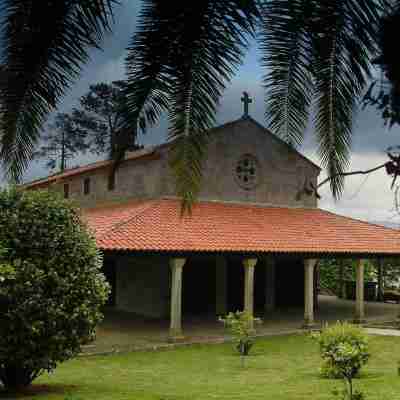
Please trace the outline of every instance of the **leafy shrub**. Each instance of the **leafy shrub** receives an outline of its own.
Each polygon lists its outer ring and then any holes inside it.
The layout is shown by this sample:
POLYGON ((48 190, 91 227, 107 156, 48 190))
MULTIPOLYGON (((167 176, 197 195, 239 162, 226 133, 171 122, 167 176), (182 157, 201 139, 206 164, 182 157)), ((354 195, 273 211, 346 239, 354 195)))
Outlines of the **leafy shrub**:
POLYGON ((241 356, 247 356, 254 343, 255 338, 254 335, 254 323, 259 321, 259 319, 255 318, 247 312, 242 312, 238 311, 234 313, 230 312, 225 318, 220 318, 220 319, 230 331, 230 332, 235 339, 236 345, 237 350, 241 356))
POLYGON ((321 333, 313 334, 314 338, 318 341, 320 347, 320 351, 323 362, 322 371, 323 375, 329 378, 342 378, 345 376, 349 376, 353 378, 358 374, 360 370, 368 361, 370 357, 368 349, 368 338, 360 327, 347 323, 338 323, 334 325, 325 327, 321 333))
POLYGON ((101 258, 93 239, 80 219, 77 210, 68 202, 49 192, 24 192, 13 189, 0 192, 0 242, 2 250, 0 256, 0 347, 0 382, 11 391, 29 385, 34 379, 45 371, 50 371, 56 368, 57 364, 72 357, 80 351, 81 345, 93 338, 96 326, 102 317, 100 309, 107 299, 109 289, 104 277, 100 272, 101 258))

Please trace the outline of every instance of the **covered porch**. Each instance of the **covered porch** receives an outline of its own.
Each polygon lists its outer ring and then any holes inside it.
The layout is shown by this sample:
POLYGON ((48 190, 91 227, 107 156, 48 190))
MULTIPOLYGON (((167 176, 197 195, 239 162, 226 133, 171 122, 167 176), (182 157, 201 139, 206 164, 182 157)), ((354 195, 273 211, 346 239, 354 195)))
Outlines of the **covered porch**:
MULTIPOLYGON (((115 271, 115 305, 117 309, 131 311, 132 324, 136 313, 153 317, 146 326, 155 326, 159 332, 156 337, 164 337, 168 324, 168 336, 171 341, 184 340, 189 337, 197 337, 196 332, 203 332, 200 336, 207 336, 209 320, 213 331, 221 335, 223 327, 216 322, 217 316, 232 311, 243 310, 263 318, 265 325, 256 328, 261 332, 286 329, 313 328, 317 322, 347 319, 357 323, 364 323, 368 318, 391 319, 396 315, 395 307, 378 306, 370 307, 364 303, 364 259, 400 255, 400 232, 316 209, 268 207, 267 206, 213 202, 195 203, 191 214, 181 215, 179 199, 129 203, 96 209, 86 214, 89 225, 94 229, 98 245, 113 261, 108 271, 115 271), (318 307, 315 267, 319 259, 332 257, 356 260, 356 300, 352 302, 322 300, 318 307), (196 321, 201 321, 202 329, 198 331, 196 321), (390 309, 391 318, 385 318, 390 309)), ((152 337, 149 330, 144 336, 152 337)))
MULTIPOLYGON (((161 319, 146 318, 127 312, 123 312, 108 308, 105 312, 105 318, 98 329, 96 341, 83 349, 87 353, 150 349, 166 346, 170 343, 169 328, 169 318, 161 319)), ((184 317, 183 324, 186 343, 219 342, 226 339, 226 332, 221 323, 217 322, 215 315, 204 315, 184 317)), ((268 319, 264 319, 261 325, 257 325, 257 334, 262 336, 302 332, 303 310, 298 308, 276 310, 269 314, 268 319)), ((354 311, 354 301, 344 300, 331 296, 319 295, 319 310, 316 315, 315 324, 316 329, 326 323, 333 323, 339 320, 352 320, 354 311)), ((366 325, 394 321, 400 312, 400 305, 374 302, 365 302, 366 325)))

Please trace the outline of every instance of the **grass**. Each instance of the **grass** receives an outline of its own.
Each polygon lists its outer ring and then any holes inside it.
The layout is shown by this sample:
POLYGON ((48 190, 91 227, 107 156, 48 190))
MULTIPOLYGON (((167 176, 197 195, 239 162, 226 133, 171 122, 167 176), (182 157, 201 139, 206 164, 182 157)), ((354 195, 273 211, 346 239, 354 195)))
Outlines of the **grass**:
MULTIPOLYGON (((316 400, 333 399, 332 390, 341 387, 341 382, 322 378, 318 371, 320 361, 317 345, 308 337, 300 335, 293 335, 259 339, 256 343, 252 356, 248 357, 245 368, 240 368, 240 358, 233 352, 231 344, 215 345, 199 345, 157 352, 140 352, 108 356, 96 356, 72 360, 60 366, 54 374, 42 376, 21 399, 60 400, 71 394, 70 400, 210 400, 215 399, 228 400, 256 400, 260 399, 285 400, 316 400)), ((400 337, 371 337, 371 346, 372 358, 355 385, 365 392, 367 400, 393 400, 400 399, 400 378, 397 374, 397 362, 400 358, 400 337)), ((3 395, 2 399, 11 398, 3 395)))

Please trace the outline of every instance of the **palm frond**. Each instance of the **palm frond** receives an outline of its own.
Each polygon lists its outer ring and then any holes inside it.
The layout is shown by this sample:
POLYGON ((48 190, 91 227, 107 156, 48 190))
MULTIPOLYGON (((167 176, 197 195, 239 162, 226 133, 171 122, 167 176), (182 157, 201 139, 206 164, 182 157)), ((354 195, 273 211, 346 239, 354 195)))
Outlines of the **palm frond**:
POLYGON ((376 50, 377 40, 378 18, 387 0, 269 0, 265 7, 263 33, 261 39, 264 53, 263 64, 268 70, 265 80, 267 89, 272 94, 268 97, 266 115, 272 128, 286 140, 300 144, 309 118, 310 107, 315 106, 315 128, 319 146, 319 152, 323 166, 328 168, 328 174, 338 176, 331 180, 331 189, 335 198, 340 197, 344 187, 343 176, 338 175, 348 167, 351 143, 352 126, 357 100, 361 95, 372 69, 371 61, 376 50))
POLYGON ((168 63, 171 49, 175 40, 174 11, 175 5, 161 0, 143 0, 142 8, 138 18, 138 27, 127 50, 126 65, 128 79, 126 89, 128 118, 125 122, 129 127, 136 126, 145 131, 147 126, 155 124, 158 120, 162 112, 168 110, 169 100, 169 94, 171 90, 171 80, 168 63))
POLYGON ((171 157, 171 164, 176 176, 177 192, 182 198, 184 207, 190 205, 198 194, 201 178, 201 167, 207 141, 205 133, 214 123, 215 111, 223 89, 242 59, 247 43, 246 35, 254 33, 254 28, 259 15, 256 0, 201 0, 194 2, 166 2, 162 0, 145 0, 143 9, 139 17, 140 25, 132 41, 126 61, 129 81, 127 91, 130 125, 138 125, 143 129, 157 121, 163 111, 169 111, 170 131, 170 139, 174 141, 171 157))
POLYGON ((309 21, 312 16, 313 4, 308 0, 272 0, 266 4, 263 10, 263 23, 259 41, 261 51, 263 55, 261 62, 266 71, 264 82, 266 96, 265 105, 265 116, 270 129, 288 143, 298 146, 302 143, 303 135, 307 125, 312 97, 312 78, 310 69, 312 61, 310 53, 310 38, 308 34, 308 27, 309 21))
POLYGON ((0 81, 0 88, 2 123, 0 137, 0 158, 9 176, 16 180, 20 178, 30 159, 41 128, 50 111, 52 111, 69 86, 77 77, 83 64, 88 60, 88 48, 99 46, 105 32, 109 30, 112 19, 112 7, 118 0, 94 0, 90 1, 74 0, 5 0, 2 5, 5 21, 2 31, 3 43, 1 64, 6 78, 0 81))
POLYGON ((172 103, 169 114, 170 128, 170 139, 174 141, 171 152, 171 165, 175 174, 177 194, 182 198, 182 211, 189 210, 199 193, 202 177, 203 158, 207 148, 207 130, 214 126, 216 109, 223 90, 243 58, 244 52, 247 47, 247 35, 253 34, 258 15, 257 2, 232 0, 204 1, 182 7, 176 22, 179 29, 179 34, 171 55, 170 65, 174 83, 174 89, 171 97, 172 103))
POLYGON ((316 106, 315 125, 319 146, 319 152, 323 167, 327 168, 329 175, 337 177, 330 181, 332 193, 335 199, 340 197, 344 188, 344 177, 336 174, 344 173, 349 164, 353 121, 357 101, 364 89, 371 72, 371 65, 370 60, 376 49, 375 37, 378 17, 378 11, 373 1, 363 0, 344 1, 328 0, 319 4, 314 21, 314 63, 313 68, 316 90, 316 106))

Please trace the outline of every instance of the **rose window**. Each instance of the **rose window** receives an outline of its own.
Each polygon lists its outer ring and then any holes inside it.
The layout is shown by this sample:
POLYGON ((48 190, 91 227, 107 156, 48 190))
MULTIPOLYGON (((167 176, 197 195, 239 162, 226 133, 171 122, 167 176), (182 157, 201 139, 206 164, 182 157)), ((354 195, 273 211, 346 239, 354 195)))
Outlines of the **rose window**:
POLYGON ((238 184, 243 188, 247 190, 253 189, 257 186, 259 177, 259 167, 257 159, 253 156, 249 154, 245 154, 247 155, 242 156, 237 163, 235 173, 238 184))

